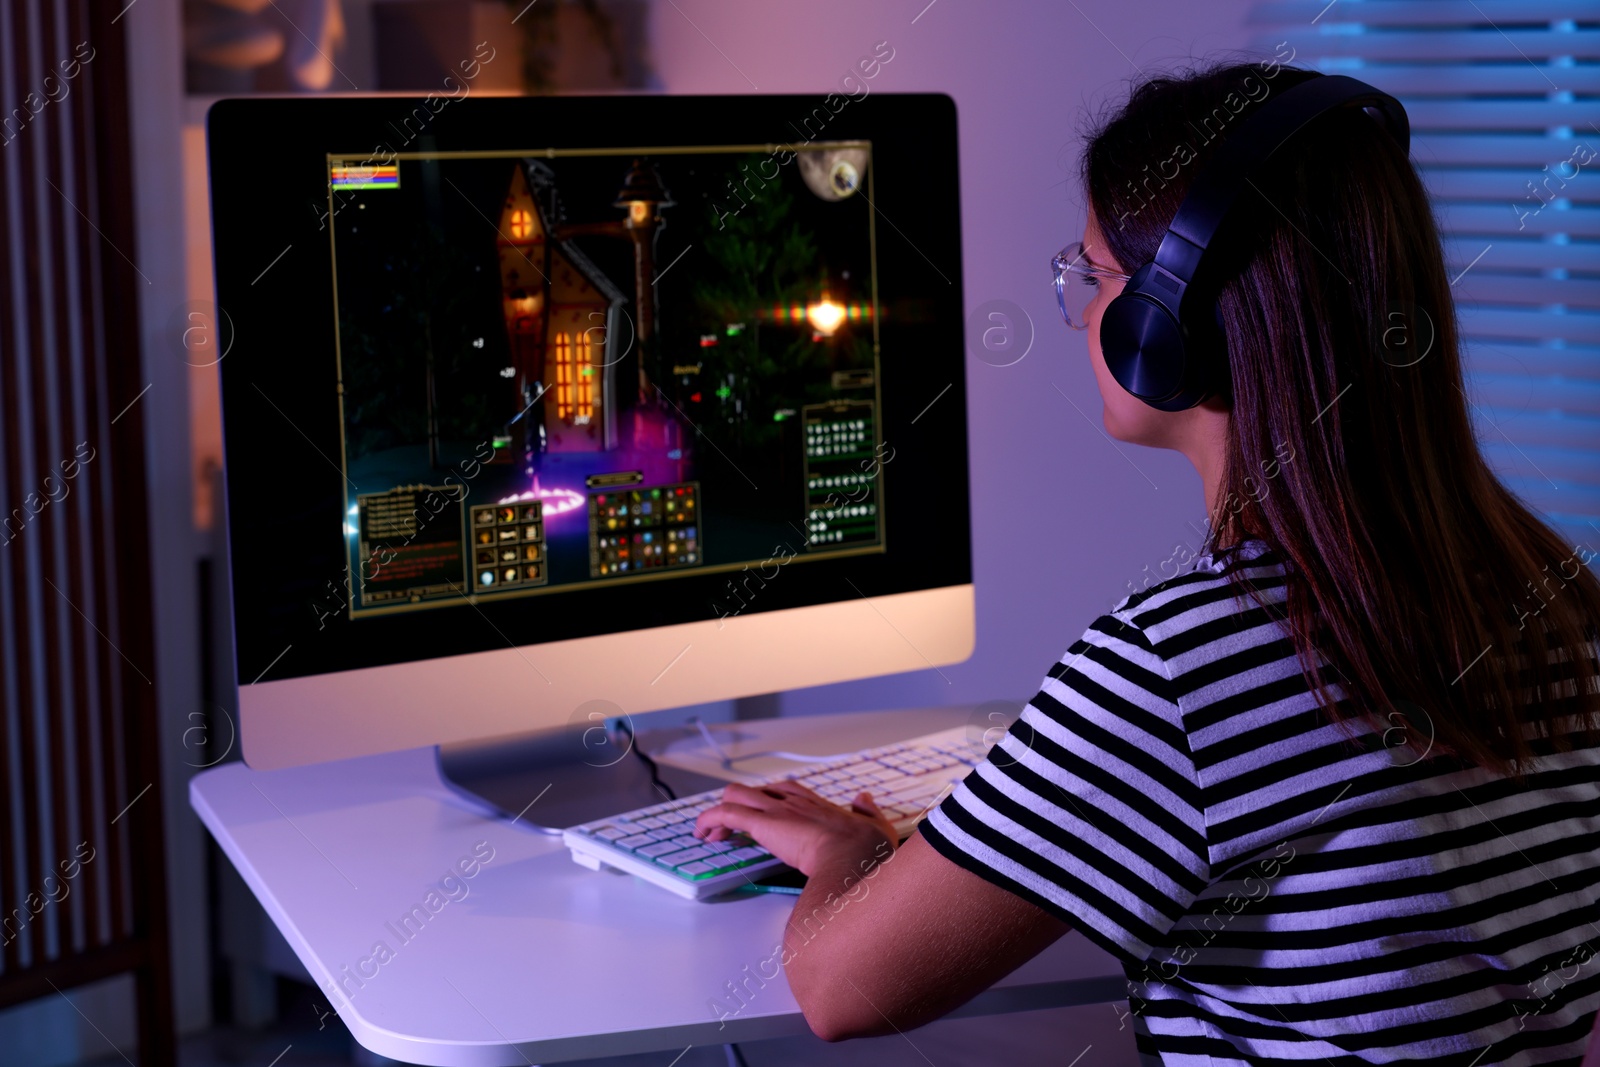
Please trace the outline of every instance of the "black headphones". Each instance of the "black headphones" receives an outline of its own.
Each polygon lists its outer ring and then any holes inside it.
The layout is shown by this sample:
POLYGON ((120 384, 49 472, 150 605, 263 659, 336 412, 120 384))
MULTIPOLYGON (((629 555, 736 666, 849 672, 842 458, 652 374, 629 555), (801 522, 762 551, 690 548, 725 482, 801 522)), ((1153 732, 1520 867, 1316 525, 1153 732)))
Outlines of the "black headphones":
POLYGON ((1189 292, 1205 254, 1245 187, 1281 147, 1322 115, 1356 105, 1373 115, 1402 148, 1409 152, 1409 121, 1401 102, 1366 83, 1344 75, 1319 75, 1297 84, 1249 115, 1218 149, 1194 181, 1160 243, 1154 260, 1137 267, 1124 289, 1102 312, 1099 337, 1108 371, 1124 389, 1155 409, 1174 411, 1192 407, 1227 387, 1226 349, 1213 293, 1189 292))

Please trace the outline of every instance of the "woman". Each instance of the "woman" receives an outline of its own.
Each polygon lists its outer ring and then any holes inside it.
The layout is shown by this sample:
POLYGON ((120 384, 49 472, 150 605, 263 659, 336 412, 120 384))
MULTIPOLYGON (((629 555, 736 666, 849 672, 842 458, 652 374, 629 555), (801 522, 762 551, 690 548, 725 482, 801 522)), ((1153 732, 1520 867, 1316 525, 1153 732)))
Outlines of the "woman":
MULTIPOLYGON (((1075 642, 1002 742, 895 852, 888 823, 865 794, 846 812, 796 784, 728 788, 723 803, 700 816, 697 832, 717 839, 741 829, 810 877, 787 930, 782 960, 812 1030, 828 1040, 907 1029, 949 1012, 1075 928, 1123 961, 1140 1053, 1166 1061, 1350 1063, 1414 1059, 1454 1065, 1579 1062, 1600 997, 1600 916, 1593 891, 1600 872, 1600 664, 1595 660, 1600 598, 1587 545, 1569 546, 1497 482, 1473 441, 1449 284, 1427 197, 1404 151, 1358 109, 1335 113, 1283 150, 1224 232, 1230 257, 1216 300, 1227 341, 1228 381, 1214 397, 1183 411, 1158 411, 1123 391, 1105 367, 1098 318, 1135 266, 1151 259, 1190 182, 1222 138, 1197 145, 1196 128, 1259 69, 1226 66, 1147 81, 1087 139, 1082 179, 1090 211, 1080 251, 1064 252, 1068 293, 1082 285, 1086 307, 1062 300, 1070 324, 1085 326, 1108 433, 1123 441, 1181 451, 1199 472, 1211 517, 1211 546, 1190 572, 1131 595, 1075 642), (1182 143, 1196 155, 1163 185, 1146 179, 1182 143)), ((1277 89, 1318 75, 1281 67, 1277 89)))

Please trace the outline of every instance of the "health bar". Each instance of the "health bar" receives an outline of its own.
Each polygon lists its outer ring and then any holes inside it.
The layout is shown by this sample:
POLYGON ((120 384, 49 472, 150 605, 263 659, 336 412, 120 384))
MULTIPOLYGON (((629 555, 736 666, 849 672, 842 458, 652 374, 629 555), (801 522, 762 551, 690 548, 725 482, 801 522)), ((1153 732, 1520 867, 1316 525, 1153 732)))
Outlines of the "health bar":
POLYGON ((369 189, 397 189, 399 185, 399 176, 398 165, 342 165, 336 164, 331 167, 330 183, 333 187, 356 190, 369 189))

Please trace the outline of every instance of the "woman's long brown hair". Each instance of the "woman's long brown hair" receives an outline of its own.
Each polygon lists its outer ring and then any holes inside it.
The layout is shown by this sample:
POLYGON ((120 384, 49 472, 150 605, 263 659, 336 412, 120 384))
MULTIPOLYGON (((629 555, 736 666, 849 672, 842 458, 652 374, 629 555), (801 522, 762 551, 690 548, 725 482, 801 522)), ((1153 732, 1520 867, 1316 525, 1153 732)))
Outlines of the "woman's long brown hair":
MULTIPOLYGON (((1332 720, 1350 729, 1361 719, 1388 735, 1403 724, 1406 744, 1418 751, 1521 776, 1531 756, 1595 743, 1600 684, 1595 642, 1600 616, 1600 583, 1586 564, 1593 550, 1566 542, 1497 480, 1475 442, 1461 367, 1456 316, 1439 234, 1424 187, 1404 151, 1366 113, 1351 108, 1326 117, 1281 151, 1236 207, 1218 250, 1215 284, 1229 363, 1231 426, 1226 471, 1212 533, 1221 549, 1259 538, 1285 560, 1288 573, 1284 618, 1309 683, 1332 720)), ((1143 80, 1124 105, 1090 131, 1082 161, 1082 183, 1107 247, 1126 270, 1151 260, 1193 177, 1230 130, 1257 106, 1316 73, 1295 68, 1231 64, 1143 80)))

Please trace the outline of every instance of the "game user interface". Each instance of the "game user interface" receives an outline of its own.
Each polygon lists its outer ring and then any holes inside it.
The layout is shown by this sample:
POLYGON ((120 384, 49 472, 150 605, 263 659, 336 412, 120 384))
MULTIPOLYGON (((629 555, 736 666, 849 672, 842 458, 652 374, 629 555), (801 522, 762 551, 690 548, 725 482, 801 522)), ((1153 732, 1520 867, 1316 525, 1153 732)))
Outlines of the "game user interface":
POLYGON ((885 551, 883 464, 893 455, 882 439, 870 142, 852 141, 789 147, 743 145, 403 154, 385 165, 357 155, 328 157, 342 438, 352 618, 686 575, 771 568, 795 559, 885 551))

